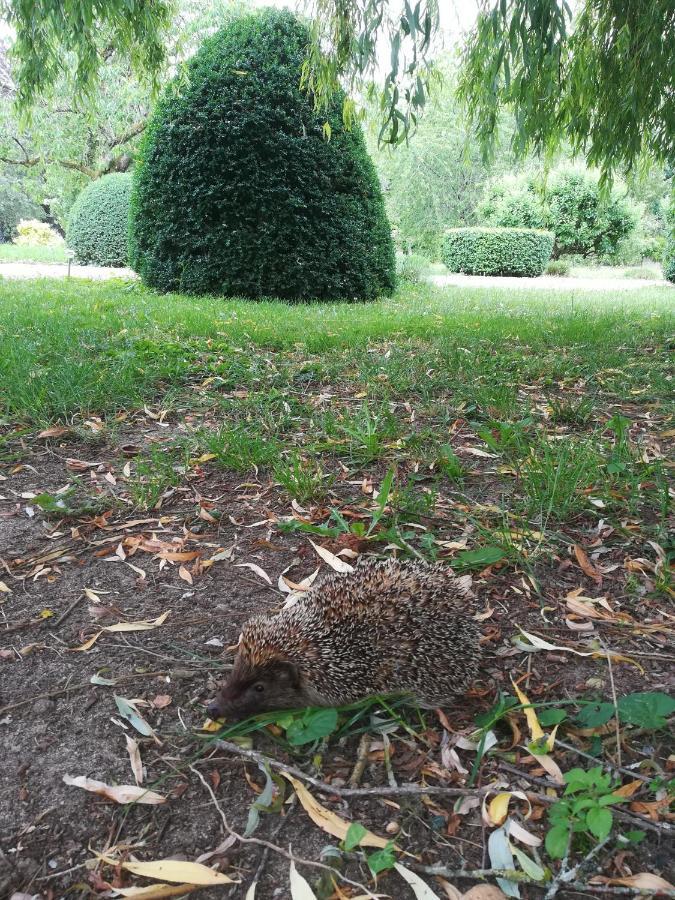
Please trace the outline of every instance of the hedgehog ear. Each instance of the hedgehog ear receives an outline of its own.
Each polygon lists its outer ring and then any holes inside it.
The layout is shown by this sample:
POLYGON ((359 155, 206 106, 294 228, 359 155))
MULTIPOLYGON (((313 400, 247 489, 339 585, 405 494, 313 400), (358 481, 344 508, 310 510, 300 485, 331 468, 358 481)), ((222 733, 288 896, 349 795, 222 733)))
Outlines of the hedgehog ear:
POLYGON ((282 681, 296 688, 300 686, 300 674, 296 665, 288 661, 283 661, 276 664, 274 674, 282 681))

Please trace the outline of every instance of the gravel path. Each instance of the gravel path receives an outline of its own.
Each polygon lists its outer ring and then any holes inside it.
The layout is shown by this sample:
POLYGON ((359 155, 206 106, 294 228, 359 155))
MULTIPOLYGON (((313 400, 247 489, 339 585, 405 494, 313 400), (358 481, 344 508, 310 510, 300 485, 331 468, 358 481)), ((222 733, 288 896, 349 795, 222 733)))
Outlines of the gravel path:
MULTIPOLYGON (((674 286, 661 279, 602 278, 566 277, 543 276, 531 278, 454 274, 429 276, 429 282, 441 287, 449 286, 466 287, 532 288, 548 290, 613 291, 623 291, 658 286, 674 286)), ((68 277, 68 264, 26 263, 16 262, 14 263, 0 263, 0 276, 10 279, 59 278, 68 277)), ((71 265, 71 277, 98 280, 104 280, 113 278, 134 279, 138 277, 132 269, 81 265, 71 265)))
POLYGON ((430 276, 428 281, 440 287, 450 286, 465 287, 533 288, 548 290, 617 291, 631 290, 657 286, 671 286, 669 282, 662 279, 602 278, 566 277, 553 276, 523 277, 467 275, 457 273, 453 274, 430 276))
MULTIPOLYGON (((68 277, 68 264, 27 263, 17 262, 15 263, 0 263, 0 277, 12 279, 59 278, 68 277)), ((98 280, 104 280, 113 278, 134 279, 138 277, 135 272, 128 268, 103 267, 87 265, 73 265, 71 267, 71 277, 98 280)))

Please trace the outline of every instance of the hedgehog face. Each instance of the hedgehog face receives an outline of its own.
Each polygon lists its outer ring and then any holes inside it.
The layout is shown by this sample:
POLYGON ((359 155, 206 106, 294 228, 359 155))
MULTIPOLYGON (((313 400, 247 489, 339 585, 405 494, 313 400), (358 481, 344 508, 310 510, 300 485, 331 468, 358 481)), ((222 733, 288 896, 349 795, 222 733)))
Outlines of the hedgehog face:
POLYGON ((208 706, 208 714, 213 718, 243 719, 263 712, 302 707, 308 705, 306 690, 303 688, 298 670, 292 663, 284 661, 276 661, 263 666, 253 666, 238 656, 230 677, 217 696, 208 706))

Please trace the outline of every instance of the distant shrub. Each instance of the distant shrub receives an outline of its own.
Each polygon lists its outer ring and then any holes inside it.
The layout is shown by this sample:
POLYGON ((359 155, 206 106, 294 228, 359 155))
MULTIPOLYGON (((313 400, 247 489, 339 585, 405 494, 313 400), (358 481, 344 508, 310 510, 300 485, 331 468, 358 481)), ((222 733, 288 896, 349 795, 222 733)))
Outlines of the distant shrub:
POLYGON ((403 281, 413 284, 417 284, 421 282, 424 274, 429 268, 431 264, 429 260, 425 256, 416 253, 406 254, 399 253, 396 257, 396 268, 397 276, 403 281))
POLYGON ((185 75, 168 87, 146 132, 134 178, 132 205, 132 264, 145 283, 159 290, 257 298, 365 300, 392 293, 395 283, 394 249, 379 182, 358 124, 347 131, 343 119, 344 95, 338 92, 320 114, 299 83, 310 31, 289 11, 267 9, 239 16, 206 40, 186 66, 185 75))
POLYGON ((74 252, 79 263, 103 266, 126 266, 128 262, 128 236, 129 206, 131 190, 131 175, 126 173, 106 175, 90 183, 79 195, 71 210, 66 239, 69 246, 74 252))
POLYGON ((648 267, 631 267, 624 270, 623 275, 624 278, 632 279, 659 280, 661 277, 661 273, 656 269, 648 267))
POLYGON ((63 238, 46 223, 33 219, 29 220, 21 220, 16 227, 16 236, 14 243, 21 246, 57 246, 63 244, 63 238))
POLYGON ((476 228, 449 229, 445 236, 442 256, 443 261, 451 272, 463 272, 469 274, 530 276, 540 276, 551 256, 554 239, 552 232, 520 228, 476 228))
POLYGON ((9 241, 15 236, 18 223, 23 219, 38 219, 41 214, 41 210, 39 206, 28 198, 15 184, 4 179, 0 178, 0 242, 9 241))
POLYGON ((554 276, 569 276, 571 269, 571 264, 568 259, 551 260, 546 267, 546 274, 554 276))
POLYGON ((663 261, 664 277, 675 284, 675 182, 670 197, 670 203, 667 212, 666 219, 668 231, 663 261))
POLYGON ((584 257, 611 258, 622 246, 625 254, 631 253, 639 259, 640 249, 636 246, 629 246, 624 243, 634 232, 643 211, 642 207, 616 188, 606 195, 601 192, 598 175, 590 171, 563 167, 551 173, 545 183, 539 185, 534 178, 525 176, 508 179, 489 185, 478 209, 479 217, 485 224, 503 227, 531 227, 549 230, 555 234, 554 259, 564 255, 580 255, 584 257))

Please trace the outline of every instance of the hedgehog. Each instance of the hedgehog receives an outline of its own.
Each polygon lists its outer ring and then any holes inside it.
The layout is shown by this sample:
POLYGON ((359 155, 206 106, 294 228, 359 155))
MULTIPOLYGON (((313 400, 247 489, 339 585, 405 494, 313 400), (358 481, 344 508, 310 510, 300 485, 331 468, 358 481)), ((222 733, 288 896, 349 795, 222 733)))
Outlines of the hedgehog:
POLYGON ((471 615, 473 596, 470 576, 456 577, 445 565, 365 558, 348 574, 331 573, 320 578, 296 603, 273 615, 253 617, 243 625, 232 673, 208 708, 209 716, 242 719, 261 712, 316 706, 342 706, 373 695, 410 694, 422 707, 443 707, 465 691, 477 675, 480 660, 479 627, 471 615))

